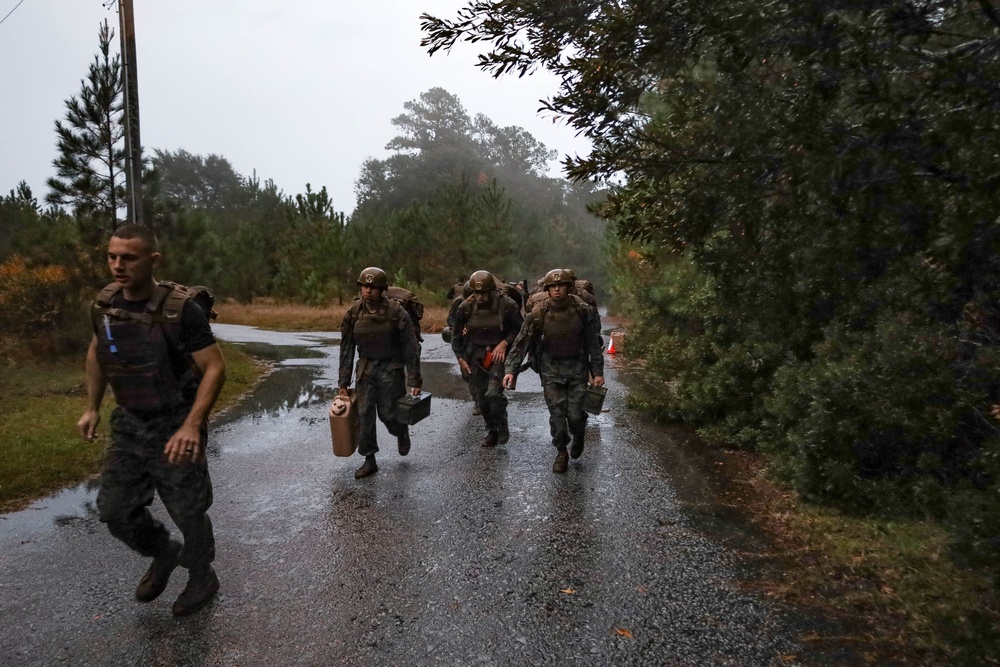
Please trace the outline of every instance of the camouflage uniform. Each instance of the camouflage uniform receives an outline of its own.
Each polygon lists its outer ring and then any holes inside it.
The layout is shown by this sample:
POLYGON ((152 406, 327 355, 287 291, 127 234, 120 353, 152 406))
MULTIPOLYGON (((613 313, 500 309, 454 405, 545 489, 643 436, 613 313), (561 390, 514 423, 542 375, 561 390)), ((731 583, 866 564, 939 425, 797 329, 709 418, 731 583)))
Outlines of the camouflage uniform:
MULTIPOLYGON (((215 544, 211 521, 207 514, 213 500, 212 486, 205 457, 186 464, 171 464, 166 461, 163 454, 164 444, 180 427, 187 415, 186 410, 142 418, 118 406, 111 414, 111 443, 106 451, 97 502, 100 520, 107 524, 112 535, 143 556, 155 558, 166 551, 169 540, 169 532, 162 523, 153 518, 148 509, 157 491, 170 517, 184 536, 184 546, 178 559, 182 566, 193 571, 204 571, 215 558, 215 544)), ((207 429, 202 429, 202 439, 207 438, 207 429)))
MULTIPOLYGON (((105 453, 97 500, 100 520, 108 525, 111 534, 142 555, 155 558, 164 554, 168 546, 170 534, 163 524, 152 517, 148 509, 156 491, 185 540, 179 563, 193 572, 205 571, 214 559, 215 547, 212 525, 207 513, 214 497, 205 457, 182 463, 168 463, 164 455, 165 444, 186 420, 199 383, 183 361, 171 364, 172 360, 215 344, 206 314, 197 306, 188 301, 183 307, 181 321, 175 324, 139 324, 125 320, 108 320, 109 329, 95 323, 101 365, 105 368, 119 404, 111 414, 111 442, 105 453), (129 358, 145 360, 161 358, 160 384, 154 379, 126 380, 129 358), (113 340, 106 336, 113 331, 113 340)), ((142 313, 147 302, 129 302, 118 294, 110 304, 115 308, 132 313, 142 313)), ((202 453, 207 439, 207 428, 202 427, 202 453)))
POLYGON ((356 396, 360 426, 358 453, 364 456, 374 455, 378 450, 376 431, 376 416, 380 419, 390 433, 397 438, 408 437, 408 426, 396 419, 396 401, 404 395, 407 387, 421 387, 420 364, 420 348, 412 320, 403 308, 383 295, 372 314, 361 300, 356 302, 342 320, 339 374, 339 387, 345 389, 350 386, 355 354, 358 351, 356 374, 356 396), (364 356, 354 333, 359 317, 389 322, 389 330, 377 345, 387 352, 384 359, 364 356))
POLYGON ((489 369, 484 368, 483 361, 488 351, 505 339, 509 351, 524 321, 518 305, 510 298, 498 291, 493 291, 488 304, 480 308, 475 296, 470 296, 461 303, 457 309, 453 331, 452 348, 457 357, 465 360, 470 367, 469 388, 481 412, 491 439, 499 436, 504 443, 508 434, 507 400, 502 384, 504 372, 503 363, 492 364, 489 369), (485 330, 474 325, 479 318, 487 320, 485 330))
POLYGON ((534 358, 533 367, 539 372, 544 396, 550 415, 550 430, 553 446, 560 451, 565 450, 571 439, 582 443, 588 415, 583 409, 583 401, 589 375, 603 376, 603 353, 600 332, 600 321, 587 303, 575 295, 569 294, 565 305, 557 308, 549 298, 536 303, 526 318, 505 364, 505 373, 517 376, 523 361, 529 352, 534 358), (583 327, 575 334, 569 350, 556 348, 556 343, 545 335, 547 324, 560 317, 578 318, 583 327))

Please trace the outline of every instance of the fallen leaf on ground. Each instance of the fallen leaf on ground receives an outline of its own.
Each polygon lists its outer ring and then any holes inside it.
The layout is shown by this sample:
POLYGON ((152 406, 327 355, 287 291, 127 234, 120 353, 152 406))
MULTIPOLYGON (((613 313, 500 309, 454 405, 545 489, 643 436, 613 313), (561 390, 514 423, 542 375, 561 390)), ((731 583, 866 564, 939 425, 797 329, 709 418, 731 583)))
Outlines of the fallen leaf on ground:
POLYGON ((564 588, 566 589, 561 589, 560 592, 568 595, 572 595, 575 594, 576 590, 572 588, 564 588))
POLYGON ((630 639, 634 639, 633 635, 630 630, 623 628, 617 628, 616 626, 615 631, 619 636, 625 637, 630 639))

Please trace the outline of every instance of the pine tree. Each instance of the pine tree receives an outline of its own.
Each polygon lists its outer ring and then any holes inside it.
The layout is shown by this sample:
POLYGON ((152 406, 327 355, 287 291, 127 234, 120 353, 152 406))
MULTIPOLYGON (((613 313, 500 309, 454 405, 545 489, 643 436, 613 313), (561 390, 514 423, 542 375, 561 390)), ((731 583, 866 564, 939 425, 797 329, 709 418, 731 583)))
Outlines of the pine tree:
POLYGON ((118 222, 118 212, 125 200, 125 164, 123 106, 123 92, 120 55, 110 56, 110 45, 114 34, 105 20, 99 29, 100 55, 95 55, 86 79, 81 81, 81 93, 66 101, 65 124, 59 120, 55 122, 59 155, 53 162, 58 175, 46 181, 51 190, 46 199, 47 203, 68 206, 79 216, 93 216, 106 231, 113 231, 118 222))

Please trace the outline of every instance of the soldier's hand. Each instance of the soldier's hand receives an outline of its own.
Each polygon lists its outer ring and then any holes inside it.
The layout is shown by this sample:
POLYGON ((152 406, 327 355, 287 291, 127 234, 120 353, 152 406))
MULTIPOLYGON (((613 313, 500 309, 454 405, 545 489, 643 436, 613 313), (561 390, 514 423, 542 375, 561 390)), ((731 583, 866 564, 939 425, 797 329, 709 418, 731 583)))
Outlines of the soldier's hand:
POLYGON ((506 340, 502 340, 492 351, 492 359, 495 364, 497 362, 502 363, 506 360, 506 353, 508 345, 506 340))
POLYGON ((418 396, 421 392, 421 388, 419 387, 411 387, 410 390, 410 394, 414 396, 418 396))
POLYGON ((604 377, 602 376, 594 376, 593 379, 592 384, 599 387, 604 386, 605 382, 604 377))
POLYGON ((503 378, 502 383, 505 389, 510 390, 514 390, 516 383, 516 379, 514 375, 508 372, 503 378))
POLYGON ((467 376, 471 373, 471 369, 469 365, 464 358, 459 358, 458 362, 461 372, 463 376, 467 376))
POLYGON ((200 429, 184 424, 168 441, 164 449, 165 454, 169 463, 189 463, 200 459, 204 454, 200 429))
POLYGON ((349 397, 349 389, 345 387, 340 387, 338 391, 338 396, 343 397, 349 397))
POLYGON ((83 414, 76 424, 82 437, 89 441, 94 439, 96 434, 97 428, 101 419, 99 411, 87 409, 83 414))

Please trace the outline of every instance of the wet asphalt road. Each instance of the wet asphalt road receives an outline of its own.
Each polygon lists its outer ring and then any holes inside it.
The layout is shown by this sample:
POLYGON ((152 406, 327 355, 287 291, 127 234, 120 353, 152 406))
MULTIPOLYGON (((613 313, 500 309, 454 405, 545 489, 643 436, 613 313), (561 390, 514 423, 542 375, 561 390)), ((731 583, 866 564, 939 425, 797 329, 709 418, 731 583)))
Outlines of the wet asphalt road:
MULTIPOLYGON (((215 419, 210 438, 210 464, 215 490, 216 567, 223 585, 217 600, 193 617, 174 619, 169 607, 185 582, 184 570, 177 570, 165 594, 150 604, 135 603, 131 592, 149 564, 113 539, 96 519, 94 484, 80 486, 0 519, 0 665, 810 665, 795 640, 813 622, 742 589, 739 553, 754 537, 715 509, 710 482, 669 429, 648 424, 627 409, 614 360, 608 362, 606 411, 588 423, 586 453, 563 475, 552 475, 547 415, 536 374, 525 372, 510 400, 511 442, 488 450, 479 444, 485 434, 447 348, 437 335, 426 335, 423 359, 424 388, 433 393, 431 417, 412 427, 413 451, 403 459, 380 424, 379 474, 361 481, 352 476, 362 459, 333 457, 326 410, 336 386, 336 334, 277 334, 229 325, 215 325, 216 334, 277 359, 276 369, 244 404, 215 419)), ((153 511, 170 525, 158 500, 153 511)))

